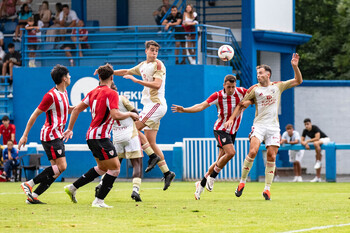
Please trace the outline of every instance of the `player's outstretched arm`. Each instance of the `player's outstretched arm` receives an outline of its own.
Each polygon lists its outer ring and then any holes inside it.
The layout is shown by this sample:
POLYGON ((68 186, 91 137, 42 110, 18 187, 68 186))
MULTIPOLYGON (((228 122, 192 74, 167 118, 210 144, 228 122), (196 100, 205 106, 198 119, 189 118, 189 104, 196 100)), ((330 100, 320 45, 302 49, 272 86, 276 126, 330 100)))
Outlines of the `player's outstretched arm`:
POLYGON ((27 142, 28 136, 29 133, 36 120, 41 113, 43 113, 43 111, 37 108, 36 108, 34 112, 32 114, 28 121, 24 132, 18 144, 18 150, 20 150, 22 146, 24 147, 27 142))
POLYGON ((138 120, 139 118, 138 114, 137 114, 134 112, 125 112, 125 113, 120 111, 117 109, 111 109, 110 112, 112 119, 117 120, 123 120, 129 117, 130 117, 134 120, 138 120))
POLYGON ((68 110, 68 114, 71 114, 72 112, 76 106, 69 106, 68 110))
POLYGON ((300 85, 303 81, 302 75, 300 70, 298 66, 299 60, 300 59, 299 54, 295 53, 294 52, 291 62, 291 64, 293 68, 295 75, 293 81, 292 79, 291 87, 294 87, 300 85))
POLYGON ((235 108, 233 112, 228 121, 224 124, 224 128, 230 128, 233 124, 233 120, 243 111, 250 105, 254 103, 253 100, 244 100, 246 101, 241 101, 235 108))
POLYGON ((69 123, 67 130, 63 133, 63 138, 62 138, 64 142, 66 142, 73 137, 73 128, 76 121, 78 117, 78 115, 88 107, 84 102, 80 102, 73 110, 71 114, 70 120, 69 123))
POLYGON ((137 83, 143 86, 148 87, 153 89, 157 89, 157 90, 161 87, 162 83, 162 79, 156 78, 155 77, 154 81, 148 82, 138 79, 131 75, 124 75, 123 78, 132 80, 135 83, 137 83))
POLYGON ((182 106, 173 104, 171 108, 174 113, 176 112, 181 113, 194 113, 202 111, 210 106, 208 102, 206 101, 203 102, 192 106, 187 108, 185 108, 182 106))

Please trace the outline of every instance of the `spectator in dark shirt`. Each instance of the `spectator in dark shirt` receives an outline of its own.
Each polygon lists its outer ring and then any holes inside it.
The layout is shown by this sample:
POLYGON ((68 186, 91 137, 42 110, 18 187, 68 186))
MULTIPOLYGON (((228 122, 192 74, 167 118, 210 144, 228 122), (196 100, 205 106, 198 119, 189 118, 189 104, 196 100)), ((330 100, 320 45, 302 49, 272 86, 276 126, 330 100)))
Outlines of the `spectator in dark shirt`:
MULTIPOLYGON (((163 21, 162 25, 166 26, 165 27, 165 30, 169 30, 170 28, 174 28, 175 33, 175 39, 177 40, 175 44, 177 48, 179 48, 181 44, 182 50, 182 60, 180 64, 186 64, 185 58, 186 60, 185 37, 185 31, 183 27, 182 26, 182 19, 183 19, 182 15, 178 10, 176 6, 172 6, 171 10, 171 14, 163 21), (182 34, 176 34, 177 33, 184 33, 182 34)), ((176 58, 176 64, 179 64, 178 57, 180 49, 176 49, 175 52, 176 58)))
POLYGON ((21 54, 17 51, 15 51, 15 47, 13 43, 9 43, 8 46, 8 50, 9 52, 5 55, 4 60, 2 71, 2 75, 4 76, 7 74, 11 75, 10 76, 10 83, 12 83, 13 71, 13 67, 16 66, 21 66, 22 62, 21 61, 21 54))
POLYGON ((157 25, 162 25, 161 20, 164 16, 171 6, 169 3, 169 0, 163 0, 163 5, 160 6, 157 10, 153 12, 153 16, 155 17, 155 22, 156 20, 157 25))
POLYGON ((10 139, 7 143, 7 148, 4 149, 2 154, 4 163, 4 171, 1 175, 1 178, 5 179, 8 181, 10 180, 11 176, 11 171, 16 168, 19 164, 18 151, 12 146, 14 145, 12 141, 10 139))
POLYGON ((8 116, 4 116, 2 119, 2 125, 0 125, 0 138, 2 135, 3 139, 3 145, 6 145, 9 140, 10 140, 16 144, 17 144, 16 139, 15 141, 15 136, 16 128, 14 124, 10 124, 10 120, 8 116))
POLYGON ((307 117, 304 121, 305 128, 303 131, 301 139, 301 144, 304 145, 306 149, 310 149, 308 143, 312 142, 315 148, 316 154, 316 163, 314 167, 316 170, 316 177, 310 182, 321 182, 321 176, 320 178, 321 173, 321 169, 322 165, 321 161, 322 157, 321 150, 321 145, 323 144, 327 145, 330 141, 330 138, 315 125, 311 125, 311 120, 307 117), (309 140, 305 140, 306 135, 310 138, 309 140))

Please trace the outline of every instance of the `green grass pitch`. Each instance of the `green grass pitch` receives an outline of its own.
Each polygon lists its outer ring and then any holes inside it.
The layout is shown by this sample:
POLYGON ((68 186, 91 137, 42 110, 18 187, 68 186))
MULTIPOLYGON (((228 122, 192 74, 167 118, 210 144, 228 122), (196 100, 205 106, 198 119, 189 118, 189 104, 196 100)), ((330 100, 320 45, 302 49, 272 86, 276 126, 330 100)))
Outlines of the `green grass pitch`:
POLYGON ((335 225, 331 228, 309 230, 306 232, 350 232, 350 183, 273 183, 271 191, 271 201, 265 201, 262 195, 264 183, 247 183, 243 194, 239 199, 233 195, 238 182, 216 182, 213 192, 204 191, 199 201, 194 200, 195 182, 174 182, 167 191, 162 191, 163 183, 159 182, 142 182, 141 193, 142 203, 137 203, 130 198, 132 186, 131 182, 117 182, 105 201, 109 205, 113 205, 114 209, 99 209, 90 207, 94 197, 94 188, 97 183, 91 183, 79 189, 77 194, 78 204, 72 204, 62 188, 68 183, 54 183, 47 192, 40 196, 40 200, 47 203, 46 205, 31 205, 25 204, 25 196, 20 187, 20 183, 0 183, 0 232, 285 232, 324 226, 335 225))

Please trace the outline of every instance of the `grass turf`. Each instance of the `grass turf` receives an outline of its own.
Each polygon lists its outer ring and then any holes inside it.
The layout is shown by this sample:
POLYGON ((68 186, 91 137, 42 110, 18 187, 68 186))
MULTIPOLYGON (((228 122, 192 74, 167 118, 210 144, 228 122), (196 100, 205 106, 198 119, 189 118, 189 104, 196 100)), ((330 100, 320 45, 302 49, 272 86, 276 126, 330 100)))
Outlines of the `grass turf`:
MULTIPOLYGON (((265 201, 262 195, 264 183, 247 183, 243 194, 239 199, 233 195, 238 182, 216 182, 213 192, 204 191, 199 202, 194 199, 194 182, 174 182, 167 192, 162 190, 163 184, 159 182, 143 182, 141 189, 141 197, 143 202, 137 203, 130 198, 132 186, 131 182, 117 182, 105 201, 109 205, 113 205, 114 209, 100 209, 90 207, 94 197, 94 188, 97 183, 91 183, 79 189, 77 194, 78 204, 72 204, 62 188, 68 183, 55 183, 38 199, 49 204, 43 205, 31 205, 25 204, 25 196, 20 187, 20 183, 0 183, 0 209, 1 213, 0 232, 215 232, 283 232, 322 226, 345 224, 350 223, 350 183, 274 183, 271 190, 271 201, 265 201)), ((313 230, 311 232, 350 232, 350 225, 325 229, 313 230)))

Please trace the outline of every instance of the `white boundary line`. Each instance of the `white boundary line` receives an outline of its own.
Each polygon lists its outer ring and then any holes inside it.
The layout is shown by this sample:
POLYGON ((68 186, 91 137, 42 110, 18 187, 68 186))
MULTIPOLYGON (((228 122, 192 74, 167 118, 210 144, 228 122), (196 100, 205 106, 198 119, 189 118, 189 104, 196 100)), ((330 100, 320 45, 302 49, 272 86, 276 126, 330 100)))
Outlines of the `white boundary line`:
POLYGON ((350 223, 345 223, 347 224, 330 225, 324 226, 314 227, 306 229, 295 230, 283 232, 281 233, 289 233, 302 232, 316 230, 320 230, 330 228, 337 227, 350 226, 350 223))

